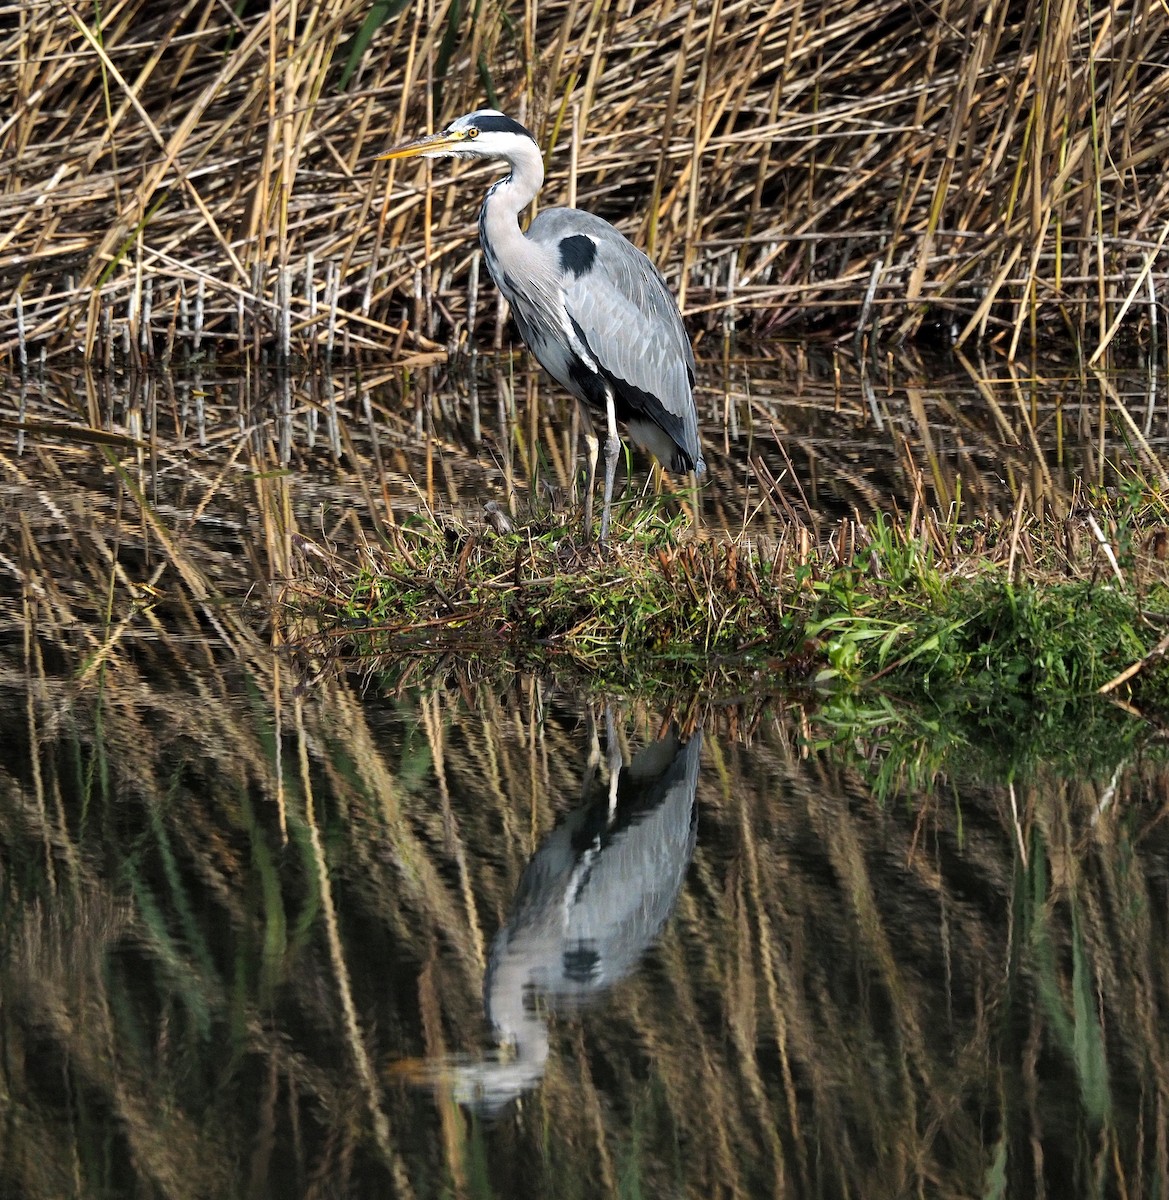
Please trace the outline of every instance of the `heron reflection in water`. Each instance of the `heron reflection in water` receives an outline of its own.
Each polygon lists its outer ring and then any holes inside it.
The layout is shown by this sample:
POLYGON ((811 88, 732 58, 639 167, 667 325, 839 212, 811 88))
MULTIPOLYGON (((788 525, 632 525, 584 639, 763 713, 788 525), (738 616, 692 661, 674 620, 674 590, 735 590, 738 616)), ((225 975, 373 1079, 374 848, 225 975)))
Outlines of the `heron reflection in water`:
POLYGON ((539 1002, 582 1007, 629 974, 659 935, 680 893, 695 845, 697 816, 696 793, 702 737, 700 728, 684 744, 675 728, 642 749, 623 767, 610 714, 606 714, 611 777, 608 792, 574 811, 543 841, 524 871, 507 921, 494 940, 485 982, 485 1007, 502 1047, 491 1060, 455 1068, 454 1097, 485 1111, 495 1111, 541 1081, 550 1051, 548 1027, 539 1002))

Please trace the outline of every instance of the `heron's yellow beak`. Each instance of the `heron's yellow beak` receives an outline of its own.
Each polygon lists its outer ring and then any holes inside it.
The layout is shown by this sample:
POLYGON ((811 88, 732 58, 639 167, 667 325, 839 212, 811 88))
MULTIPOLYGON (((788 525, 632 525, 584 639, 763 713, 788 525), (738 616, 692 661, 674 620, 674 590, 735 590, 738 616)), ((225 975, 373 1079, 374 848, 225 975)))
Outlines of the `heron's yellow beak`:
POLYGON ((376 161, 399 159, 418 156, 441 156, 458 150, 462 143, 468 140, 468 135, 465 131, 456 133, 440 132, 394 147, 376 157, 376 161))

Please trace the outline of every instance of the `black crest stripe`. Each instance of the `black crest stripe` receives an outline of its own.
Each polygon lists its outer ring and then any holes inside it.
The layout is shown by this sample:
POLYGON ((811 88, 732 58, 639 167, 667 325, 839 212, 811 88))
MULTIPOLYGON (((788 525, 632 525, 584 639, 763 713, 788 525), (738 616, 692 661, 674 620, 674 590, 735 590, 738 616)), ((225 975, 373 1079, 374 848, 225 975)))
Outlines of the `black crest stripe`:
POLYGON ((502 114, 489 114, 476 117, 473 124, 482 132, 496 132, 509 133, 526 137, 534 141, 532 134, 518 122, 502 114))

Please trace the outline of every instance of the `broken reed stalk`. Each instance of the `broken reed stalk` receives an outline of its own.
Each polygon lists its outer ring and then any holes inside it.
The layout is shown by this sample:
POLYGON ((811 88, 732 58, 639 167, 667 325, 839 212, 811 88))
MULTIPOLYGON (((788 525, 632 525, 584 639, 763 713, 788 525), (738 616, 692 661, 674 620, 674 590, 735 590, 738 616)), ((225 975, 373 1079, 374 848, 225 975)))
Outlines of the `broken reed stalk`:
POLYGON ((1160 166, 1169 150, 1169 103, 1154 64, 1169 27, 1169 13, 1158 0, 1134 0, 1118 18, 1063 0, 1044 21, 1005 0, 960 0, 939 17, 898 0, 824 0, 811 21, 783 4, 732 7, 663 0, 650 18, 637 6, 601 19, 598 8, 564 0, 526 8, 522 28, 505 21, 497 0, 470 9, 447 0, 405 9, 361 44, 354 36, 370 11, 364 0, 280 0, 253 15, 234 15, 214 0, 161 5, 131 0, 89 25, 75 7, 40 0, 0 36, 12 112, 1 129, 0 204, 6 216, 0 252, 0 353, 20 354, 17 294, 22 296, 24 344, 95 352, 104 311, 115 348, 125 324, 150 354, 144 287, 153 280, 157 311, 172 314, 181 287, 203 315, 165 325, 172 346, 308 353, 316 340, 313 293, 287 294, 281 271, 298 272, 311 257, 334 281, 327 349, 434 353, 436 305, 455 326, 467 324, 475 213, 488 172, 439 173, 425 195, 419 177, 392 176, 370 160, 390 140, 490 101, 522 117, 552 153, 544 206, 570 198, 616 222, 649 248, 687 304, 693 326, 877 328, 912 336, 926 322, 956 323, 964 338, 1003 338, 1012 349, 1068 320, 1092 351, 1109 343, 1116 320, 1146 321, 1145 307, 1120 311, 1159 266, 1169 201, 1160 166), (729 250, 737 260, 727 285, 718 264, 729 250), (411 312, 416 279, 424 312, 411 312))

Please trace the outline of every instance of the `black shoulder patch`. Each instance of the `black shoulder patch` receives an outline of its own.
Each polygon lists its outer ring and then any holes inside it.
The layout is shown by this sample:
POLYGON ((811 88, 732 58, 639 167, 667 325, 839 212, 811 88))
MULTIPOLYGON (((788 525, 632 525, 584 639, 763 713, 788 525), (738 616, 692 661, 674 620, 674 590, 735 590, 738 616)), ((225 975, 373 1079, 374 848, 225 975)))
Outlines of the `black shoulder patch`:
POLYGON ((578 278, 586 274, 592 269, 596 256, 596 246, 590 237, 581 234, 564 237, 559 243, 559 252, 561 267, 566 272, 570 271, 578 278))
POLYGON ((498 132, 509 133, 527 137, 534 142, 535 140, 531 133, 517 121, 500 113, 492 113, 475 116, 474 125, 482 132, 498 132))

